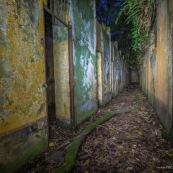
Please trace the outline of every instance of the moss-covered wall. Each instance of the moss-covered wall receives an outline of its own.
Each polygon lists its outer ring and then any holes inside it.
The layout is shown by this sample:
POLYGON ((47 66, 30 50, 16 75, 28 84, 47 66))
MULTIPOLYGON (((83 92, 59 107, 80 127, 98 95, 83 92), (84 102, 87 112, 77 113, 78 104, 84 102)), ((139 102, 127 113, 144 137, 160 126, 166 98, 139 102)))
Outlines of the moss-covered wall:
POLYGON ((172 128, 172 123, 173 119, 172 114, 172 68, 173 50, 173 46, 172 44, 173 40, 172 36, 173 30, 172 26, 173 20, 173 1, 167 0, 163 1, 158 1, 157 14, 157 21, 156 28, 153 29, 150 35, 150 42, 147 50, 143 59, 143 63, 141 69, 141 84, 143 90, 154 107, 161 121, 169 133, 172 128))
POLYGON ((96 66, 96 31, 95 8, 95 2, 86 0, 81 1, 75 0, 71 0, 71 10, 70 14, 73 31, 73 53, 74 75, 74 104, 76 124, 80 123, 88 117, 95 113, 97 109, 97 89, 96 66))
POLYGON ((0 3, 0 137, 0 172, 11 172, 36 155, 45 149, 47 145, 47 132, 46 94, 44 86, 45 80, 44 46, 43 42, 44 40, 43 4, 43 0, 33 0, 29 1, 23 0, 19 1, 3 0, 0 3))

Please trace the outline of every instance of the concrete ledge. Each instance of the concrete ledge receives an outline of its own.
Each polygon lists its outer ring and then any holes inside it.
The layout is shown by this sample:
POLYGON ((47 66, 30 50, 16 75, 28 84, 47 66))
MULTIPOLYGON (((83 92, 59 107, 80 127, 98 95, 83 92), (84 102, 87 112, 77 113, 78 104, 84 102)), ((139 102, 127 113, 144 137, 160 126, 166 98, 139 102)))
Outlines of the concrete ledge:
POLYGON ((47 120, 44 120, 40 122, 36 122, 36 123, 26 127, 23 129, 6 136, 3 136, 0 140, 0 172, 5 173, 12 173, 19 169, 22 166, 33 159, 41 153, 47 148, 48 144, 48 131, 47 120))

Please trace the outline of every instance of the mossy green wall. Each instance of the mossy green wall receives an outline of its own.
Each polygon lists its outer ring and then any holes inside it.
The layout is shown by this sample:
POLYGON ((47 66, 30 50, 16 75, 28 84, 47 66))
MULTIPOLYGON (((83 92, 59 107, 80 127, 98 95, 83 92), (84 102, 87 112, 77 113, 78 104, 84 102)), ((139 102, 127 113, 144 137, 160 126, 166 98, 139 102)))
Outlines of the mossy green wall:
POLYGON ((74 104, 76 124, 79 124, 87 118, 96 112, 97 108, 97 90, 96 67, 96 30, 95 9, 95 5, 94 1, 82 0, 84 1, 71 0, 71 20, 73 31, 73 53, 74 75, 74 104))

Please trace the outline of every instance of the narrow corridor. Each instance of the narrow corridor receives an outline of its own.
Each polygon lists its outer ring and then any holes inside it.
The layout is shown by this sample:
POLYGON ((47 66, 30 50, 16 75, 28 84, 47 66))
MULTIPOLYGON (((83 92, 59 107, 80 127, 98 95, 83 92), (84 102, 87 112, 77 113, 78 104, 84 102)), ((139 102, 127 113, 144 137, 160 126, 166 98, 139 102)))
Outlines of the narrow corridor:
POLYGON ((51 172, 65 163, 65 153, 74 140, 87 125, 113 111, 118 110, 123 110, 127 108, 133 108, 130 113, 119 114, 93 130, 83 143, 78 154, 75 166, 71 172, 74 173, 98 173, 102 172, 107 173, 117 172, 121 173, 126 172, 138 172, 142 173, 161 172, 169 172, 173 171, 173 145, 165 134, 164 130, 152 108, 145 97, 137 87, 131 86, 125 89, 119 96, 115 98, 105 107, 100 109, 95 116, 75 130, 65 130, 55 125, 54 121, 51 122, 51 131, 49 147, 46 152, 20 170, 20 173, 34 173, 51 172))
POLYGON ((31 1, 21 0, 0 0, 0 7, 0 173, 81 173, 142 172, 173 172, 173 166, 173 123, 173 19, 173 0, 59 0, 35 0, 31 1), (139 84, 140 88, 134 85, 128 86, 132 84, 139 84))

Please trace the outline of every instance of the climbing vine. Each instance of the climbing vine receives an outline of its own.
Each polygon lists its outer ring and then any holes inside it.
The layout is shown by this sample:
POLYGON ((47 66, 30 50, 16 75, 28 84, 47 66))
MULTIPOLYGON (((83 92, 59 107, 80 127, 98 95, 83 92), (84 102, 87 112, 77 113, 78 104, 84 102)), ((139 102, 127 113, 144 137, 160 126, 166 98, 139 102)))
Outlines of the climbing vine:
POLYGON ((121 31, 119 35, 120 35, 118 41, 119 42, 125 44, 123 43, 128 43, 128 49, 124 50, 126 56, 125 58, 130 67, 137 68, 141 65, 140 64, 141 54, 145 51, 150 32, 155 20, 156 12, 156 5, 155 0, 127 0, 122 4, 122 8, 116 20, 115 25, 116 29, 121 31))

